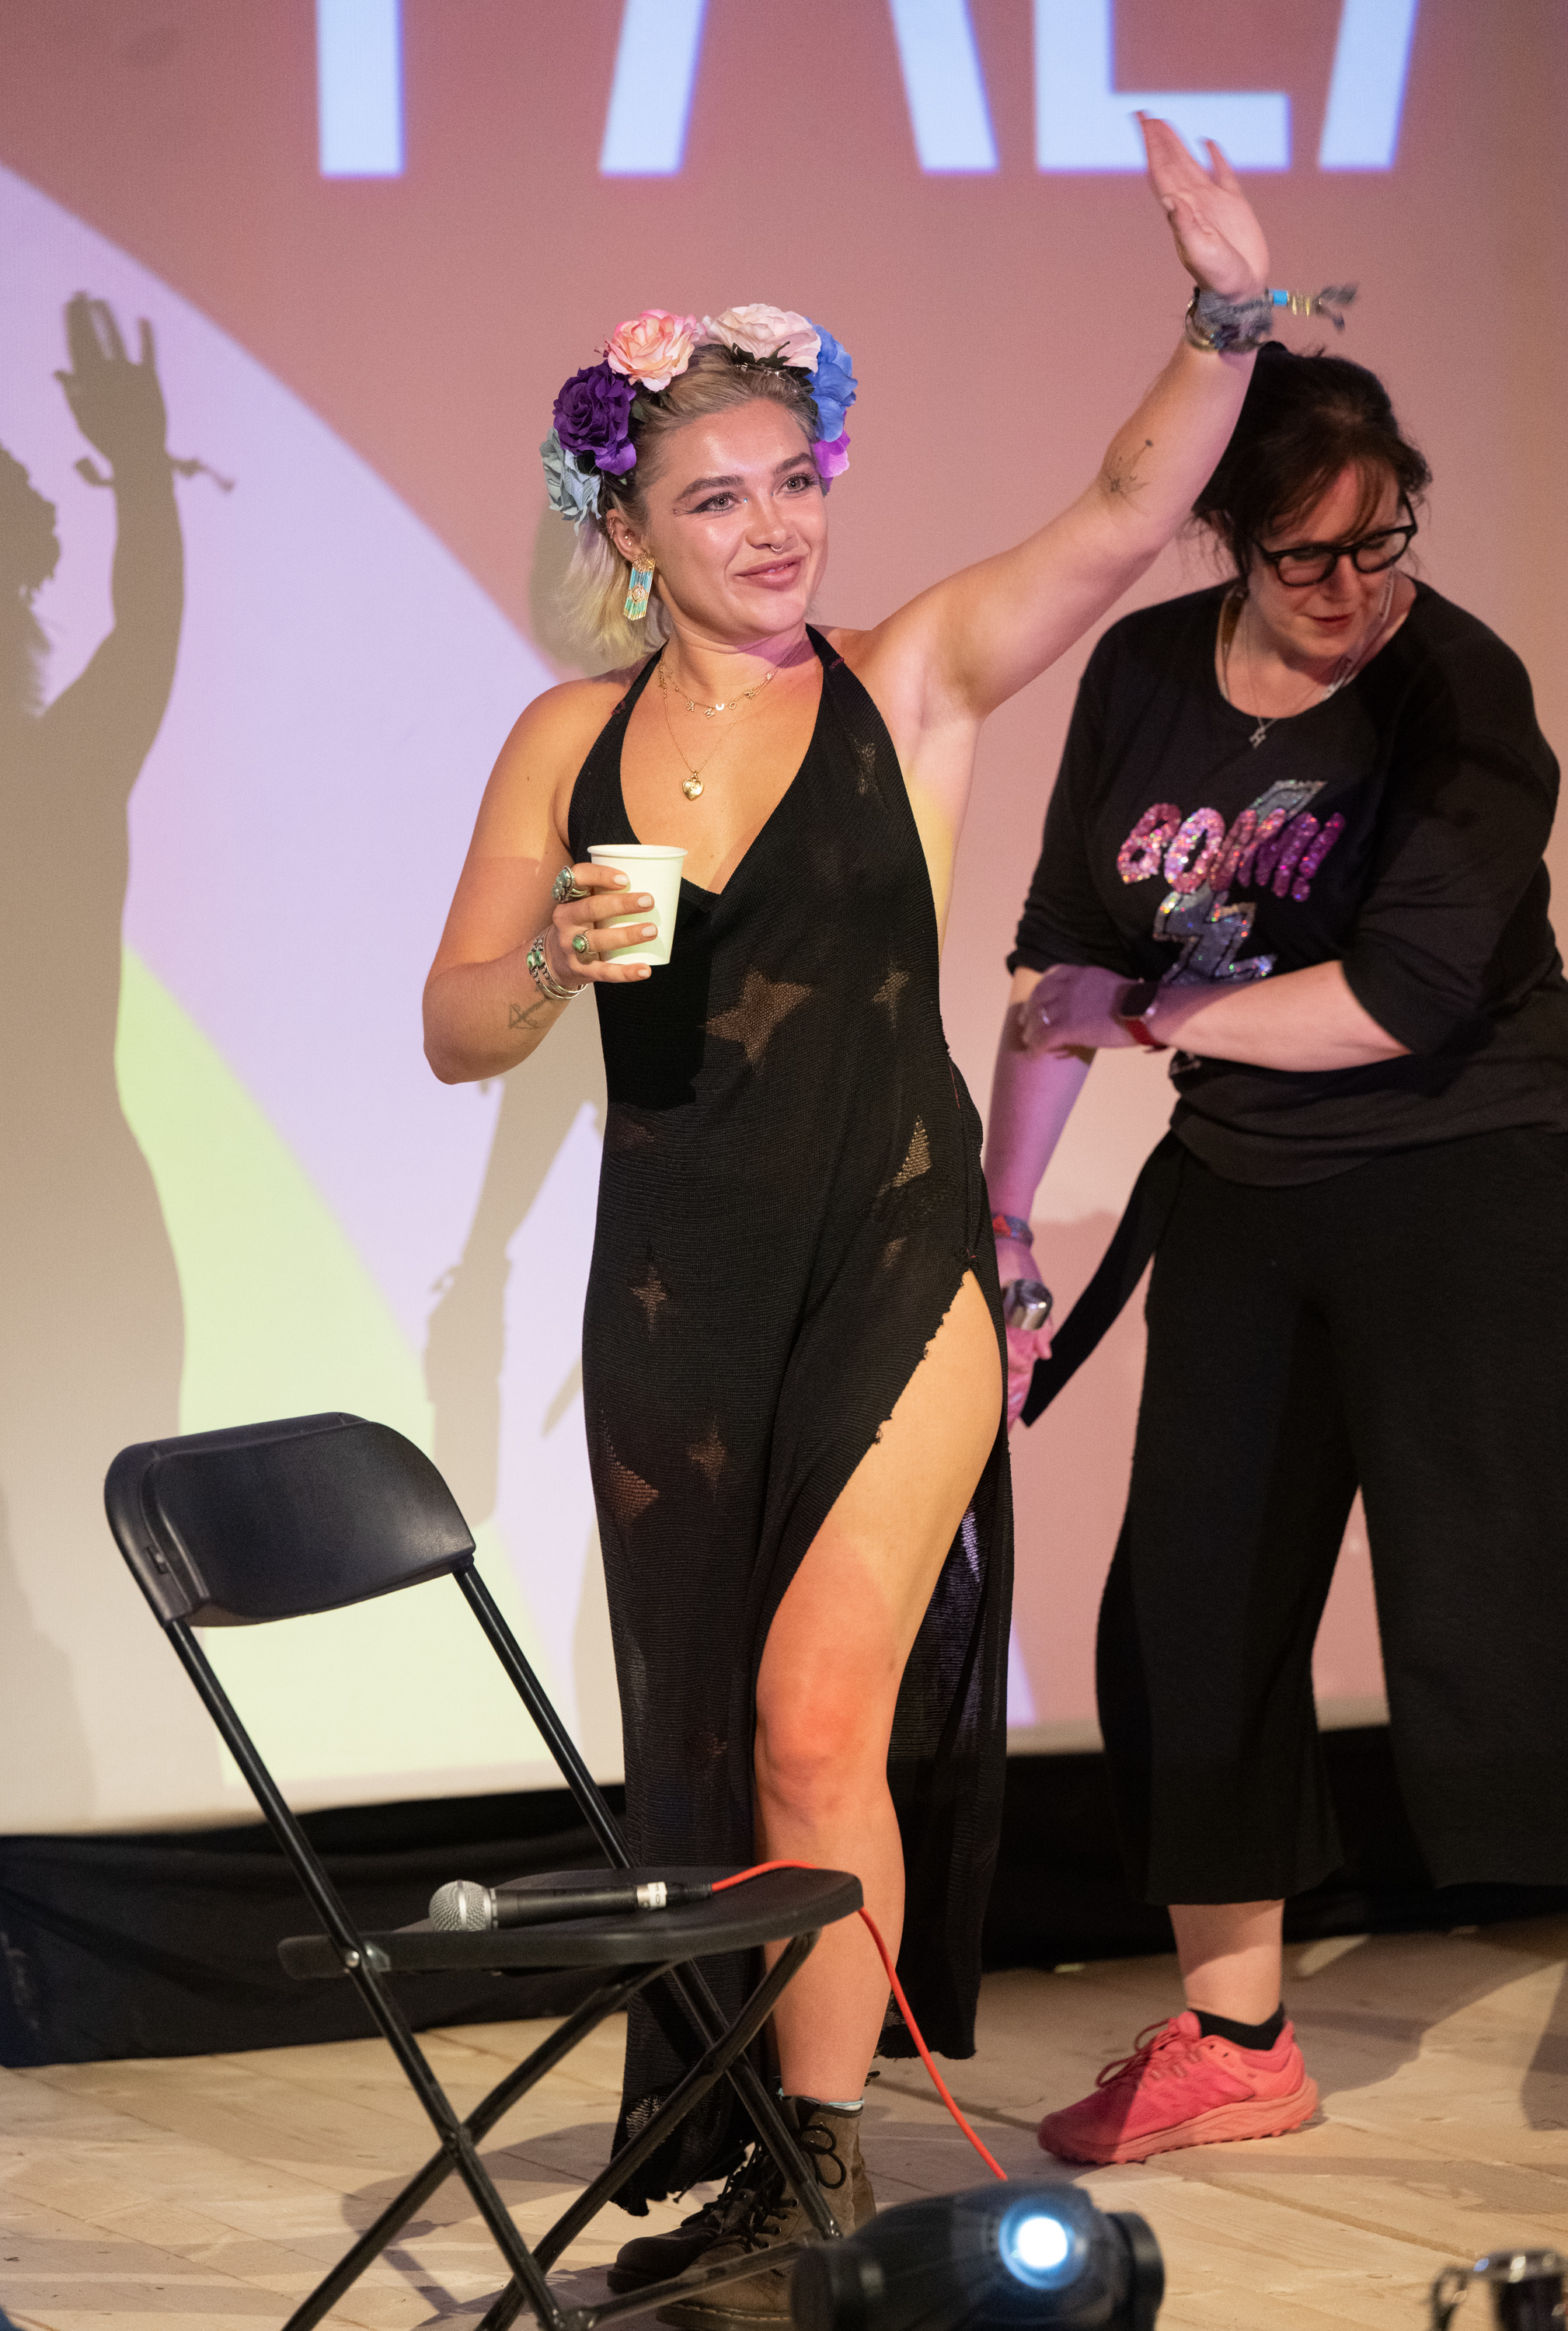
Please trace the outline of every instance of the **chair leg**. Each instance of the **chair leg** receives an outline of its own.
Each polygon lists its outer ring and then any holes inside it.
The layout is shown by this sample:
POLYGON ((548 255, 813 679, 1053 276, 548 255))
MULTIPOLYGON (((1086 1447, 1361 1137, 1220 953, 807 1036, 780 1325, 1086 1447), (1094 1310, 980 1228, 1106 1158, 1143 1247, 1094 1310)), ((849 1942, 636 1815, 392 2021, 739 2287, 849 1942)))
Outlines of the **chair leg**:
MULTIPOLYGON (((741 2098, 763 2143, 782 2171, 816 2233, 822 2239, 833 2239, 838 2230, 810 2163, 774 2097, 747 2055, 743 2053, 730 2067, 726 2076, 741 2098)), ((724 2030, 722 2013, 698 1966, 693 1962, 677 1971, 665 1985, 685 2012, 705 2048, 712 2045, 724 2030)))
MULTIPOLYGON (((594 1993, 547 2039, 491 2091, 461 2125, 476 2145, 525 2093, 559 2062, 598 2024, 622 2009, 650 1981, 655 1970, 645 1967, 594 1993)), ((444 2145, 423 2167, 290 2317, 283 2331, 312 2331, 453 2171, 454 2162, 444 2145)))
MULTIPOLYGON (((752 1993, 737 2019, 675 2088, 635 2139, 622 2149, 534 2248, 534 2260, 546 2272, 587 2223, 688 2113, 727 2074, 763 2026, 783 1992, 820 1937, 813 1930, 795 1936, 752 1993)), ((478 2331, 506 2331, 530 2300, 518 2278, 499 2293, 482 2320, 478 2331)), ((813 2196, 821 2203, 820 2188, 782 2117, 778 2116, 789 2149, 798 2156, 813 2196)), ((824 2203, 821 2210, 827 2222, 824 2238, 837 2238, 839 2230, 824 2203)))
MULTIPOLYGON (((549 1750, 580 1811, 613 1868, 630 1869, 631 1856, 618 1823, 477 1570, 471 1566, 454 1573, 455 1581, 549 1750)), ((819 2235, 831 2239, 836 2228, 809 2164, 755 2067, 744 2056, 734 2064, 727 2077, 819 2235)), ((669 1977, 669 1989, 707 2049, 725 2031, 723 2014, 698 1964, 689 1962, 669 1977)))
POLYGON ((400 2005, 371 1966, 362 1960, 350 1975, 437 2132, 451 2166, 462 2179, 513 2277, 520 2286, 545 2331, 564 2331, 564 2317, 529 2248, 518 2229, 478 2155, 472 2136, 453 2108, 424 2058, 400 2005))

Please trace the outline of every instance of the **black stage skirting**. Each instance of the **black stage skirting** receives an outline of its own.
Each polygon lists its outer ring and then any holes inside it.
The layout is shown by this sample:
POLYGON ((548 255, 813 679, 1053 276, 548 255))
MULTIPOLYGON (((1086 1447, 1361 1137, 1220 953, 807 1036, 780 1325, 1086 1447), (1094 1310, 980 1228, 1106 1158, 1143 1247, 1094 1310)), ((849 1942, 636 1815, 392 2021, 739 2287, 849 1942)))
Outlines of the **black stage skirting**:
MULTIPOLYGON (((137 1836, 0 1838, 0 2063, 10 2066, 217 2052, 366 2036, 370 2020, 347 1983, 294 1983, 278 1966, 277 1942, 314 1926, 304 1898, 264 1825, 137 1836)), ((985 1930, 985 1965, 994 1969, 1161 1952, 1172 1947, 1165 1913, 1132 1901, 1120 1879, 1103 1758, 1090 1754, 1014 1757, 1009 1764, 1002 1851, 985 1930)), ((594 1865, 599 1859, 564 1791, 344 1809, 305 1817, 305 1825, 355 1917, 370 1927, 421 1917, 434 1886, 461 1875, 489 1883, 537 1870, 594 1865)), ((1286 1932, 1292 1941, 1366 1931, 1437 1930, 1568 1908, 1568 1888, 1431 1888, 1400 1803, 1383 1727, 1323 1736, 1347 1857, 1339 1874, 1289 1906, 1286 1932)), ((565 2012, 593 1984, 591 1974, 403 1977, 398 1987, 415 2028, 565 2012)))

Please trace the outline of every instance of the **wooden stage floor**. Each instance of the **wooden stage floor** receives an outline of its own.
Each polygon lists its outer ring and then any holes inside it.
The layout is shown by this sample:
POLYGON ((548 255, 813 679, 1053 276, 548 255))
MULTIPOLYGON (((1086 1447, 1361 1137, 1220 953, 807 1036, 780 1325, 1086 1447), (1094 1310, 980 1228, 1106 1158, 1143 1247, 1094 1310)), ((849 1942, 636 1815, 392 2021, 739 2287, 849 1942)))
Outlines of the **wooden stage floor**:
MULTIPOLYGON (((1419 2326, 1425 2287, 1440 2265, 1506 2243, 1568 2248, 1568 1919, 1438 1936, 1320 1943, 1292 1951, 1287 1994, 1326 2107, 1317 2122, 1290 2138, 1203 2148, 1083 2178, 1100 2204, 1141 2210, 1164 2245, 1170 2285, 1161 2324, 1226 2331, 1326 2331, 1326 2326, 1419 2326)), ((27 2330, 247 2331, 279 2323, 428 2149, 427 2126, 379 2041, 0 2074, 0 2303, 27 2330)), ((1173 1963, 1149 1959, 988 1979, 976 2060, 955 2068, 955 2090, 1012 2176, 1066 2175, 1034 2145, 1035 2118, 1086 2089, 1099 2065, 1175 2003, 1173 1963)), ((612 2025, 501 2125, 486 2155, 527 2231, 539 2231, 606 2149, 617 2089, 619 2029, 612 2025)), ((452 2184, 329 2320, 379 2331, 477 2322, 499 2279, 493 2254, 459 2186, 452 2184)), ((869 2093, 866 2151, 881 2203, 984 2182, 985 2174, 912 2065, 889 2067, 869 2093)), ((466 2107, 524 2050, 533 2026, 509 2023, 426 2035, 442 2076, 466 2107)), ((603 2260, 632 2226, 613 2209, 570 2255, 559 2276, 578 2300, 600 2295, 603 2260)), ((1481 2331, 1486 2313, 1474 2298, 1464 2319, 1481 2331)))

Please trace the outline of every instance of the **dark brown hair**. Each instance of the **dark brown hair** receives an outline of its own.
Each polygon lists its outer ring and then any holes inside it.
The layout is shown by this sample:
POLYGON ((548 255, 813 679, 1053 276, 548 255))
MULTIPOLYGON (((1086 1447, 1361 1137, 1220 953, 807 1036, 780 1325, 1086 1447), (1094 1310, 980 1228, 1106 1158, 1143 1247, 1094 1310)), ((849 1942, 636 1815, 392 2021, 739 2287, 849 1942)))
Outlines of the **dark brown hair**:
POLYGON ((1321 353, 1296 354, 1270 342, 1260 351, 1234 433, 1215 471, 1193 504, 1193 514, 1212 533, 1243 577, 1249 571, 1252 544, 1310 509, 1347 466, 1357 471, 1363 488, 1355 530, 1369 523, 1390 479, 1412 505, 1430 483, 1430 471, 1421 452, 1402 434, 1387 392, 1374 373, 1356 363, 1321 353))

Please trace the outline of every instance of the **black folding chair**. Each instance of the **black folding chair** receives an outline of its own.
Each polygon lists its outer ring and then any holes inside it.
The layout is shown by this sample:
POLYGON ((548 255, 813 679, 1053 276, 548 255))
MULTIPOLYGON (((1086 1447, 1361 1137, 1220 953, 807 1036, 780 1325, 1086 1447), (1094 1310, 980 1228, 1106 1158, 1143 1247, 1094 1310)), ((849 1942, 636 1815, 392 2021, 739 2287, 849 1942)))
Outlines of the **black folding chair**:
MULTIPOLYGON (((746 2051, 826 1925, 854 1913, 862 1898, 855 1878, 832 1871, 777 1871, 694 1906, 477 1931, 439 1931, 426 1919, 390 1932, 360 1932, 241 1723, 193 1629, 260 1623, 333 1610, 439 1578, 454 1579, 552 1755, 606 1859, 628 1883, 727 1876, 729 1871, 632 1868, 620 1829, 477 1571, 473 1539, 438 1471, 417 1448, 389 1428, 346 1414, 321 1414, 131 1446, 116 1457, 106 1481, 106 1505, 115 1538, 296 1872, 325 1932, 284 1941, 279 1955, 290 1974, 351 1979, 401 2065, 439 2136, 439 2148, 286 2324, 285 2331, 316 2326, 451 2174, 461 2175, 511 2273, 480 2329, 499 2331, 529 2307, 547 2331, 578 2331, 758 2270, 746 2258, 591 2307, 565 2307, 546 2278, 566 2247, 719 2080, 728 2080, 821 2240, 838 2233, 806 2155, 746 2051), (506 2111, 600 2023, 652 1983, 665 1985, 692 2029, 698 2060, 658 2111, 532 2248, 523 2238, 480 2157, 479 2144, 506 2111), (439 2083, 387 1979, 432 1970, 603 1968, 603 1984, 468 2116, 460 2116, 439 2083), (727 2027, 695 1960, 775 1942, 788 1946, 727 2027)), ((603 1882, 579 1870, 547 1882, 561 1890, 603 1882)), ((770 2250, 769 2266, 789 2263, 797 2249, 770 2250)))

